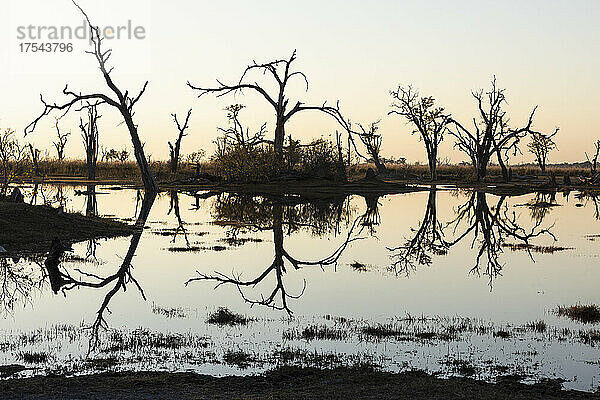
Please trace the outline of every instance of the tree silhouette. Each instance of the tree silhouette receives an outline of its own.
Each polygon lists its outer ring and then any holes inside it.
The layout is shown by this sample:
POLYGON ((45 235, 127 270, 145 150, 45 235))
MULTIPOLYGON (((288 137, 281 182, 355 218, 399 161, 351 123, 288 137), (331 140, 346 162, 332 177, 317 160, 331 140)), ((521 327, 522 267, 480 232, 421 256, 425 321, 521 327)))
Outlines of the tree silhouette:
POLYGON ((176 173, 178 170, 180 158, 181 143, 184 136, 188 136, 185 134, 185 130, 189 128, 189 119, 193 110, 190 108, 187 113, 184 123, 181 125, 175 113, 171 114, 178 130, 178 135, 176 140, 174 144, 168 142, 170 154, 170 160, 171 172, 176 173))
POLYGON ((476 101, 480 119, 473 118, 473 128, 471 131, 454 119, 451 120, 455 130, 450 129, 449 133, 456 138, 455 147, 468 155, 476 172, 477 181, 481 181, 486 177, 487 167, 492 156, 496 155, 502 170, 504 179, 508 181, 508 172, 503 157, 508 157, 510 151, 514 153, 519 151, 518 145, 521 139, 532 132, 533 119, 537 106, 533 109, 525 126, 520 128, 510 128, 506 112, 503 108, 506 102, 505 89, 499 89, 496 84, 496 78, 494 77, 491 84, 491 90, 485 94, 483 90, 471 93, 476 101))
MULTIPOLYGON (((158 188, 150 170, 138 132, 138 128, 134 120, 134 107, 145 92, 149 81, 146 81, 141 90, 134 96, 127 90, 123 91, 116 84, 111 76, 114 67, 108 68, 107 63, 112 53, 112 49, 104 50, 102 46, 103 39, 100 35, 99 28, 91 23, 89 17, 78 4, 73 1, 74 5, 81 11, 90 30, 90 39, 94 50, 85 52, 95 57, 110 94, 100 93, 78 93, 69 89, 67 84, 63 90, 63 94, 69 99, 60 104, 46 102, 41 94, 40 99, 44 107, 43 111, 35 120, 25 127, 25 135, 33 132, 41 119, 55 112, 66 114, 74 107, 88 101, 95 101, 97 105, 108 105, 119 111, 128 130, 132 141, 135 157, 139 166, 144 187, 148 191, 156 192, 158 188)), ((86 107, 82 106, 79 110, 86 107)))
POLYGON ((325 111, 329 108, 324 104, 320 106, 312 105, 307 105, 297 100, 293 106, 287 93, 288 85, 296 78, 303 80, 308 92, 308 79, 304 73, 293 68, 293 64, 296 59, 296 49, 288 59, 279 59, 264 63, 258 63, 254 62, 245 69, 237 83, 233 84, 226 84, 217 79, 217 87, 193 86, 188 80, 187 84, 190 88, 199 92, 198 97, 211 93, 215 93, 219 97, 232 93, 241 92, 247 89, 260 94, 273 108, 275 112, 275 130, 273 143, 278 162, 283 164, 283 151, 285 136, 285 125, 293 116, 300 112, 310 110, 325 111), (270 94, 265 86, 251 80, 248 76, 254 72, 258 72, 271 77, 275 81, 276 91, 270 94))
POLYGON ((398 88, 390 93, 394 100, 392 104, 392 110, 387 114, 396 114, 405 117, 408 122, 412 124, 415 128, 412 133, 419 133, 426 149, 431 178, 433 180, 437 180, 438 147, 443 139, 443 135, 452 120, 450 115, 445 113, 444 107, 435 107, 435 102, 433 97, 420 97, 418 92, 410 86, 406 88, 398 85, 398 88))

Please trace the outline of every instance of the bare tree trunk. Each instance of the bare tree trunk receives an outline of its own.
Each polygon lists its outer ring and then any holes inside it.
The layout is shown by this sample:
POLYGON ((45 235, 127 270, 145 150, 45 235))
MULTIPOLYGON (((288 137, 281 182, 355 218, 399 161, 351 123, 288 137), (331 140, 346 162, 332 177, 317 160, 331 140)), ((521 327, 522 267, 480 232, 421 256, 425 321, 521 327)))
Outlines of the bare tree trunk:
POLYGON ((137 128, 133 121, 130 113, 121 111, 129 131, 134 149, 134 155, 139 166, 144 187, 146 191, 154 193, 158 192, 158 187, 151 172, 147 159, 144 153, 143 147, 138 135, 137 128))
POLYGON ((31 153, 32 162, 34 165, 34 172, 36 177, 40 177, 41 175, 39 167, 38 159, 39 157, 39 150, 35 149, 32 144, 29 144, 29 148, 31 153))
POLYGON ((431 151, 431 154, 429 154, 428 159, 429 167, 432 181, 433 181, 437 180, 437 149, 431 151))
POLYGON ((283 149, 285 137, 285 129, 283 119, 284 119, 283 115, 277 114, 277 118, 274 141, 274 149, 277 163, 281 166, 283 165, 283 149))
POLYGON ((508 182, 509 178, 508 174, 508 170, 501 156, 500 150, 497 146, 496 151, 496 153, 500 167, 501 167, 503 179, 506 182, 508 182))

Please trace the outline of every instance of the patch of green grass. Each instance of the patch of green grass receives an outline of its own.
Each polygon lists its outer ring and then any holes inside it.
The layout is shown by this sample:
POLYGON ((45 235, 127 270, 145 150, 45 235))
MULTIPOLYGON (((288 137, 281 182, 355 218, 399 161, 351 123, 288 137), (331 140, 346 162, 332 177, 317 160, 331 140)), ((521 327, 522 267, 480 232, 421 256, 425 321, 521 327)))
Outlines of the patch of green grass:
POLYGON ((557 315, 569 318, 572 320, 583 323, 588 324, 588 323, 593 324, 600 322, 600 307, 594 304, 584 305, 579 304, 571 306, 559 306, 557 309, 557 315))
POLYGON ((209 316, 206 322, 210 324, 221 325, 227 325, 231 326, 236 325, 246 325, 250 320, 250 319, 240 314, 235 313, 231 311, 225 307, 219 307, 217 310, 209 314, 209 316))

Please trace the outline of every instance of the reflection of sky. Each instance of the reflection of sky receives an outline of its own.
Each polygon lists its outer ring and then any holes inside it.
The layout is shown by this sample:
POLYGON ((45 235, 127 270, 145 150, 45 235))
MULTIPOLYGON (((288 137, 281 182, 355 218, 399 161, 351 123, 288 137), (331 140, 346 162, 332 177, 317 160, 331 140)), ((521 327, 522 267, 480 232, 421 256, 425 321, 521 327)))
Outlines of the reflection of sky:
MULTIPOLYGON (((407 314, 475 317, 501 324, 523 324, 529 321, 543 319, 551 326, 562 326, 580 329, 578 325, 556 317, 551 312, 557 305, 594 302, 598 303, 596 266, 599 243, 585 239, 585 235, 598 233, 598 222, 593 219, 594 207, 574 207, 578 201, 572 195, 568 202, 560 195, 556 196, 559 207, 552 208, 541 227, 555 226, 551 230, 559 240, 556 244, 576 249, 550 254, 533 254, 533 263, 526 252, 505 250, 501 257, 504 268, 501 275, 493 279, 493 291, 488 284, 488 277, 469 274, 476 253, 470 248, 472 235, 451 248, 447 256, 433 256, 432 266, 420 266, 408 276, 396 276, 386 268, 390 265, 388 247, 399 246, 418 225, 425 211, 428 192, 389 196, 379 199, 380 225, 375 227, 375 236, 351 243, 336 267, 305 267, 295 271, 290 265, 283 277, 288 293, 299 294, 306 280, 306 290, 301 298, 288 300, 293 313, 307 321, 327 314, 376 321, 382 321, 407 314), (368 265, 368 272, 355 272, 348 265, 355 261, 368 265)), ((223 286, 214 290, 212 282, 196 282, 184 287, 185 281, 200 272, 211 274, 215 271, 239 274, 249 280, 257 276, 273 262, 273 231, 239 235, 263 239, 260 243, 251 242, 219 252, 176 253, 165 250, 173 245, 171 237, 152 234, 152 230, 178 227, 175 214, 167 215, 170 197, 165 193, 156 199, 133 263, 133 275, 141 285, 148 299, 145 303, 132 285, 112 299, 107 320, 111 327, 128 328, 146 327, 150 329, 203 332, 207 329, 212 337, 215 329, 204 325, 206 312, 222 305, 251 316, 279 319, 287 314, 258 306, 250 309, 243 301, 235 287, 223 286), (167 327, 164 319, 151 312, 152 303, 164 307, 184 307, 198 318, 169 320, 167 327)), ((42 293, 36 292, 24 307, 17 306, 12 314, 3 321, 3 328, 29 330, 57 323, 78 324, 91 321, 109 287, 98 290, 82 288, 55 297, 46 286, 42 293)), ((179 194, 180 215, 186 223, 190 242, 202 246, 224 245, 225 227, 211 224, 214 199, 202 200, 200 209, 193 210, 194 197, 179 194)), ((343 229, 336 237, 315 237, 303 230, 285 238, 284 247, 294 258, 311 261, 329 256, 344 240, 347 232, 343 229)), ((98 202, 99 212, 125 218, 133 217, 136 192, 131 190, 115 191, 99 188, 98 202)), ((129 238, 99 241, 97 256, 102 263, 98 266, 83 266, 86 271, 106 276, 116 269, 129 245, 129 238)), ((456 206, 467 201, 467 196, 440 190, 437 195, 438 218, 443 223, 453 220, 456 206)), ((520 225, 527 229, 533 226, 529 209, 523 206, 534 196, 526 195, 505 200, 516 214, 520 225)), ((275 284, 270 276, 257 287, 246 292, 250 298, 270 293, 275 284)), ((66 208, 76 211, 85 210, 85 196, 72 196, 72 189, 64 189, 70 200, 66 208)), ((364 198, 352 197, 353 219, 365 212, 364 198)), ((86 242, 74 246, 76 255, 85 255, 86 242)), ((534 244, 553 244, 551 237, 533 239, 534 244)), ((498 200, 497 196, 487 195, 488 206, 492 207, 498 200)), ((266 334, 250 329, 252 337, 264 339, 266 334)), ((181 234, 174 245, 185 246, 181 234)), ((448 231, 448 240, 454 236, 448 231)))

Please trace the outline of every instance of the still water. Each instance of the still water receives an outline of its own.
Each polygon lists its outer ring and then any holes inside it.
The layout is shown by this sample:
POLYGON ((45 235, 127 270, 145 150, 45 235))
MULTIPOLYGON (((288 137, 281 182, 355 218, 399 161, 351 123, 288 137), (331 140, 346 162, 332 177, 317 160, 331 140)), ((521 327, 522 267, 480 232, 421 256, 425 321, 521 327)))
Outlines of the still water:
POLYGON ((598 386, 600 356, 597 325, 568 320, 555 312, 560 305, 600 303, 597 286, 600 223, 596 199, 576 194, 535 194, 510 197, 448 188, 379 197, 302 198, 294 196, 267 197, 234 194, 165 192, 150 200, 137 190, 97 187, 48 186, 28 191, 28 202, 60 204, 69 211, 113 217, 144 227, 131 237, 75 243, 63 258, 57 287, 52 288, 42 255, 19 259, 1 259, 0 364, 20 363, 29 368, 20 374, 83 373, 106 369, 194 371, 219 375, 254 373, 282 364, 329 366, 371 364, 394 371, 418 368, 446 376, 458 374, 493 380, 502 375, 519 375, 525 382, 543 378, 563 378, 565 387, 592 391, 598 386), (247 317, 249 322, 235 326, 213 325, 206 319, 221 306, 247 317), (304 333, 311 327, 331 334, 314 337, 304 333), (395 332, 376 336, 368 329, 384 327, 395 332), (43 358, 34 362, 26 354, 44 354, 43 358))

